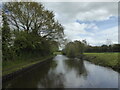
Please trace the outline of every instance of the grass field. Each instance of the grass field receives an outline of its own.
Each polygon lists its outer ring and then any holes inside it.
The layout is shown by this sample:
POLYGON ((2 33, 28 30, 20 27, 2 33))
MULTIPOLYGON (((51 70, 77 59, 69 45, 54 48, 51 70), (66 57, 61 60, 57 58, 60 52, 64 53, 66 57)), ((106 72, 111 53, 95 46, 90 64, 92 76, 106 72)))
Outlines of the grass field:
POLYGON ((84 53, 85 56, 87 60, 93 63, 104 66, 107 66, 119 71, 120 67, 120 59, 118 59, 118 57, 120 54, 120 53, 84 53))
POLYGON ((49 58, 54 57, 52 55, 50 56, 48 56, 34 59, 30 60, 22 60, 10 61, 6 61, 2 62, 2 76, 3 76, 16 71, 21 69, 24 68, 28 67, 32 65, 40 62, 48 59, 49 58))

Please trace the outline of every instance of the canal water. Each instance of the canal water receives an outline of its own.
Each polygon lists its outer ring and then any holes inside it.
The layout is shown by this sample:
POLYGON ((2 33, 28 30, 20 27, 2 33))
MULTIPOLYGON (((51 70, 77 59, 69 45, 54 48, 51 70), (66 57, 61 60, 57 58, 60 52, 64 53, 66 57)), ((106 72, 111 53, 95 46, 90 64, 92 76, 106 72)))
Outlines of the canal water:
POLYGON ((43 64, 36 68, 30 71, 20 75, 16 78, 12 80, 5 83, 3 83, 3 88, 118 88, 118 72, 111 70, 113 69, 103 67, 101 66, 95 65, 89 62, 84 60, 70 59, 63 55, 58 55, 54 57, 54 59, 47 63, 43 64))

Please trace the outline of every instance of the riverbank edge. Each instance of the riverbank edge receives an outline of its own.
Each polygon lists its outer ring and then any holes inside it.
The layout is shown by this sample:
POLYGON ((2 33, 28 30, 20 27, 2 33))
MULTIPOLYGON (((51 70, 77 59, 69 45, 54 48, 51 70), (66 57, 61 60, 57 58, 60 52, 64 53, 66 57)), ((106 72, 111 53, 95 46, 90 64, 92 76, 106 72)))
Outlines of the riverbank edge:
POLYGON ((46 63, 52 59, 53 59, 54 55, 53 55, 49 57, 41 60, 40 61, 25 67, 22 67, 15 71, 8 74, 2 76, 2 82, 5 82, 11 80, 20 75, 22 74, 20 73, 24 73, 31 70, 33 68, 37 67, 42 64, 46 63))
POLYGON ((118 66, 114 66, 106 65, 102 63, 98 63, 93 61, 92 59, 96 59, 98 57, 96 56, 89 56, 84 54, 83 56, 84 60, 86 60, 90 62, 95 64, 96 65, 103 66, 104 67, 108 67, 118 72, 120 72, 120 67, 118 66))

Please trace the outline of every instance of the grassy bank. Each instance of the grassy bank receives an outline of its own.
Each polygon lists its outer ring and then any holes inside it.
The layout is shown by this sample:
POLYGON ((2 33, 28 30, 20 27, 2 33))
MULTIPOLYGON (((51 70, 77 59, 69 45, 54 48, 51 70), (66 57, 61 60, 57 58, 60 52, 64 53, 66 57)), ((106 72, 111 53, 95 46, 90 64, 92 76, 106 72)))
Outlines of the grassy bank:
POLYGON ((19 70, 23 68, 29 67, 30 66, 34 64, 36 64, 43 61, 48 59, 54 56, 52 55, 50 56, 48 56, 34 59, 28 60, 23 60, 9 61, 4 61, 2 64, 2 76, 6 75, 19 70))
POLYGON ((54 52, 54 55, 62 54, 62 52, 54 52))
POLYGON ((115 70, 120 71, 120 62, 119 64, 120 61, 118 61, 119 59, 118 60, 118 55, 120 55, 120 53, 84 53, 86 60, 87 60, 98 65, 100 65, 113 68, 115 70))

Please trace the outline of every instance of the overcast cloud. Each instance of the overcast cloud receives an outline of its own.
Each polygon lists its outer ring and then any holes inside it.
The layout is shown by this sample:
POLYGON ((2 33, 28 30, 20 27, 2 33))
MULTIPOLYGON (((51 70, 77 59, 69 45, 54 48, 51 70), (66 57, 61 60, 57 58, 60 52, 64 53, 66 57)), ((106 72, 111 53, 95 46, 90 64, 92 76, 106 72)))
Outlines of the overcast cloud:
POLYGON ((55 14, 55 18, 64 26, 65 30, 65 34, 68 39, 73 41, 76 40, 80 40, 85 39, 87 40, 89 44, 94 45, 98 45, 105 44, 106 39, 112 39, 110 40, 114 43, 117 43, 118 41, 118 30, 117 26, 118 8, 118 3, 116 2, 81 2, 43 2, 44 6, 45 4, 46 9, 52 10, 55 14), (104 23, 103 25, 101 24, 104 23))
POLYGON ((58 3, 52 2, 47 2, 45 3, 44 1, 44 3, 47 9, 48 8, 49 10, 53 10, 56 15, 57 19, 58 19, 62 22, 64 23, 68 22, 64 20, 68 20, 72 21, 77 19, 84 20, 100 20, 109 19, 110 15, 111 16, 117 15, 118 9, 118 3, 116 2, 104 2, 102 3, 98 2, 100 3, 96 2, 56 2, 58 3))

